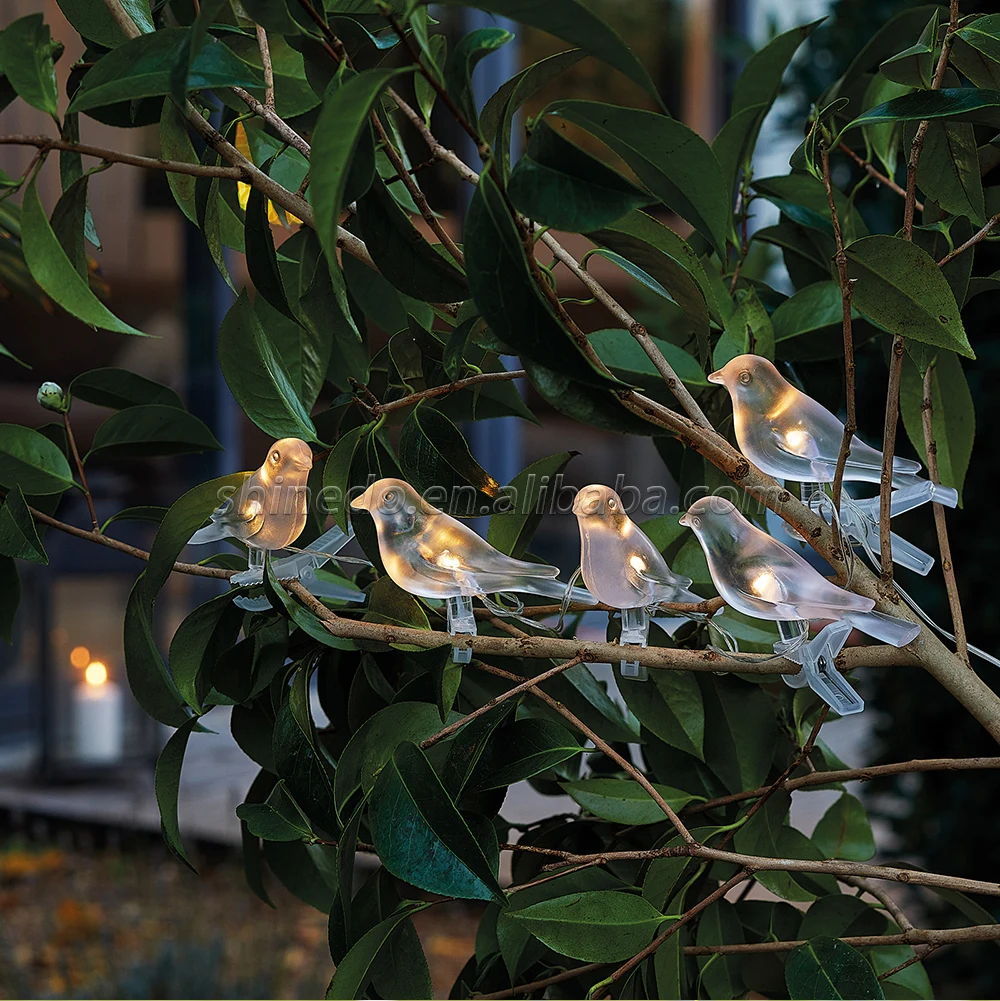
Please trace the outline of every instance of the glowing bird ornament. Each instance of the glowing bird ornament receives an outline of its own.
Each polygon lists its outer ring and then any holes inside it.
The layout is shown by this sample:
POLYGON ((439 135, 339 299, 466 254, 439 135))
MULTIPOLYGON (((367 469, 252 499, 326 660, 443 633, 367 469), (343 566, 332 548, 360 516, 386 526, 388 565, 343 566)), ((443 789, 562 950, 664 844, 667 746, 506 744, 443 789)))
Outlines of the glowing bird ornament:
MULTIPOLYGON (((833 483, 845 426, 833 413, 789 384, 768 359, 749 354, 736 357, 708 377, 711 382, 725 386, 732 397, 735 433, 742 453, 763 471, 777 478, 807 483, 833 483)), ((956 507, 959 496, 954 488, 937 485, 917 475, 922 467, 914 461, 894 456, 890 513, 894 516, 932 500, 949 507, 956 507)), ((878 551, 878 497, 858 502, 845 493, 840 517, 846 532, 870 551, 878 551)), ((844 481, 880 482, 883 453, 853 436, 844 471, 844 481)), ((934 558, 895 534, 891 535, 893 561, 925 575, 931 570, 934 558)), ((809 503, 815 508, 826 503, 820 494, 809 503)))
POLYGON ((802 557, 748 521, 729 500, 712 495, 696 501, 679 521, 692 529, 701 544, 716 588, 729 606, 749 616, 776 621, 785 639, 775 645, 775 651, 803 665, 803 671, 789 680, 793 688, 808 685, 842 716, 862 711, 865 703, 834 667, 834 658, 840 653, 853 627, 897 648, 914 641, 920 630, 920 625, 874 611, 874 600, 841 589, 826 579, 802 557), (800 623, 818 619, 835 620, 808 643, 797 642, 805 633, 800 623))
MULTIPOLYGON (((500 552, 462 523, 431 505, 407 482, 383 477, 350 503, 353 509, 368 511, 375 523, 380 555, 388 575, 400 588, 416 596, 447 600, 448 633, 474 635, 478 632, 471 599, 499 592, 533 593, 563 599, 567 586, 557 581, 559 568, 515 559, 500 552)), ((457 647, 453 651, 454 662, 465 663, 471 659, 471 648, 457 647)), ((584 589, 573 588, 573 596, 585 601, 594 601, 584 589)))
MULTIPOLYGON (((234 575, 230 582, 235 586, 262 584, 266 552, 288 549, 305 528, 308 511, 307 479, 312 465, 312 451, 307 443, 298 438, 285 438, 273 443, 262 466, 248 475, 238 492, 213 512, 208 525, 194 533, 188 544, 200 545, 231 538, 246 544, 248 553, 248 569, 234 575)), ((362 592, 317 577, 315 573, 352 538, 337 526, 315 539, 310 549, 273 563, 272 567, 277 579, 299 579, 316 596, 355 601, 365 600, 362 592)), ((233 600, 240 606, 253 612, 271 607, 266 598, 241 596, 233 600)))
MULTIPOLYGON (((577 517, 581 543, 581 566, 584 583, 598 601, 621 610, 622 622, 620 645, 647 646, 650 616, 662 602, 701 602, 702 598, 688 590, 692 580, 674 573, 651 541, 629 517, 617 493, 608 486, 593 484, 581 489, 574 501, 573 512, 577 517)), ((621 660, 622 676, 645 680, 648 672, 635 661, 621 660)))

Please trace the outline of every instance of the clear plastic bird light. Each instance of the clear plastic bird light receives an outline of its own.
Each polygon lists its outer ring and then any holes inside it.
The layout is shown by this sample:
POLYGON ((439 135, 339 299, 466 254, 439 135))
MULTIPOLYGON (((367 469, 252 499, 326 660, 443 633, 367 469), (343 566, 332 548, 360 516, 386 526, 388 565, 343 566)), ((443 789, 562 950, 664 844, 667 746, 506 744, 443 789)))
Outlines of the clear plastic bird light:
MULTIPOLYGON (((381 559, 390 578, 405 591, 419 597, 443 599, 447 602, 448 630, 453 635, 475 635, 477 631, 471 599, 500 592, 531 593, 562 599, 568 587, 557 580, 560 571, 556 567, 515 559, 500 552, 464 524, 428 503, 410 484, 392 477, 376 481, 350 503, 353 509, 367 511, 374 520, 381 559)), ((455 662, 469 662, 472 650, 456 645, 453 654, 455 662)), ((580 589, 574 589, 574 593, 585 600, 592 598, 580 589)))
MULTIPOLYGON (((701 598, 689 590, 692 580, 674 573, 651 541, 629 517, 618 494, 612 488, 599 484, 592 484, 581 489, 574 502, 573 511, 577 518, 581 543, 581 567, 584 583, 598 601, 622 610, 621 645, 645 647, 648 639, 649 613, 663 602, 701 602, 701 598)), ((623 676, 645 680, 647 670, 636 662, 622 659, 621 666, 623 676)))
POLYGON ((899 648, 915 640, 920 625, 874 611, 874 600, 847 591, 829 581, 797 553, 750 522, 726 498, 711 496, 696 501, 681 518, 681 523, 691 528, 703 549, 715 587, 729 606, 745 615, 787 624, 820 620, 835 620, 810 641, 800 642, 805 634, 801 627, 791 643, 793 630, 783 629, 784 641, 776 645, 775 651, 803 665, 805 679, 812 689, 842 716, 863 710, 864 703, 832 664, 853 628, 899 648))

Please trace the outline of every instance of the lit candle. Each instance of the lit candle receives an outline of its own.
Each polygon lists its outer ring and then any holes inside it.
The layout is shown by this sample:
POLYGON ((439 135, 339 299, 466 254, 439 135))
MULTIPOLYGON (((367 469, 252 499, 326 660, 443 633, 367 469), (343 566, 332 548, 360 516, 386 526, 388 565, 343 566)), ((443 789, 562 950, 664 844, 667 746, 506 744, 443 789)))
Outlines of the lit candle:
POLYGON ((73 691, 73 719, 75 756, 80 762, 90 764, 106 764, 118 761, 122 758, 124 732, 123 725, 123 693, 121 687, 109 679, 106 666, 99 661, 93 661, 85 668, 83 680, 73 691))

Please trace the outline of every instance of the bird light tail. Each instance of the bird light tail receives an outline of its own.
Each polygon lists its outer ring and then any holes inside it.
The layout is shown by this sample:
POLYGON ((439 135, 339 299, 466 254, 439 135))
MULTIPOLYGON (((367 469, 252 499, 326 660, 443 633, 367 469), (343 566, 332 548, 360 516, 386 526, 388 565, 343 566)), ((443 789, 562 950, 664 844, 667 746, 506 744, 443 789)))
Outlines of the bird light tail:
POLYGON ((200 545, 215 542, 227 537, 231 534, 227 526, 220 522, 214 522, 195 532, 189 540, 189 544, 194 545, 200 545))
POLYGON ((867 612, 852 612, 844 616, 844 619, 869 636, 896 647, 904 647, 916 638, 921 628, 919 624, 874 611, 867 612))

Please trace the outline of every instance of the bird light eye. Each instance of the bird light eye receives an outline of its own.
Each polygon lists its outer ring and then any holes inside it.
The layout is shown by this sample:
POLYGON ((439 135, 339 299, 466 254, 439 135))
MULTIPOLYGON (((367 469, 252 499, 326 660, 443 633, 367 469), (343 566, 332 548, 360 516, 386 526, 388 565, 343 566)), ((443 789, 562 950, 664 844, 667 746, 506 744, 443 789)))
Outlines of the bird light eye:
POLYGON ((617 502, 612 498, 608 500, 608 509, 613 511, 617 509, 617 502))
POLYGON ((270 458, 272 462, 276 464, 280 461, 281 456, 279 450, 274 450, 271 454, 270 458))
POLYGON ((396 500, 396 495, 394 490, 390 490, 385 493, 384 498, 384 502, 391 504, 396 500))
POLYGON ((753 376, 749 370, 744 370, 740 372, 738 379, 742 385, 748 385, 752 382, 753 376))
POLYGON ((689 522, 692 528, 701 528, 701 518, 697 516, 692 516, 689 518, 689 522))

